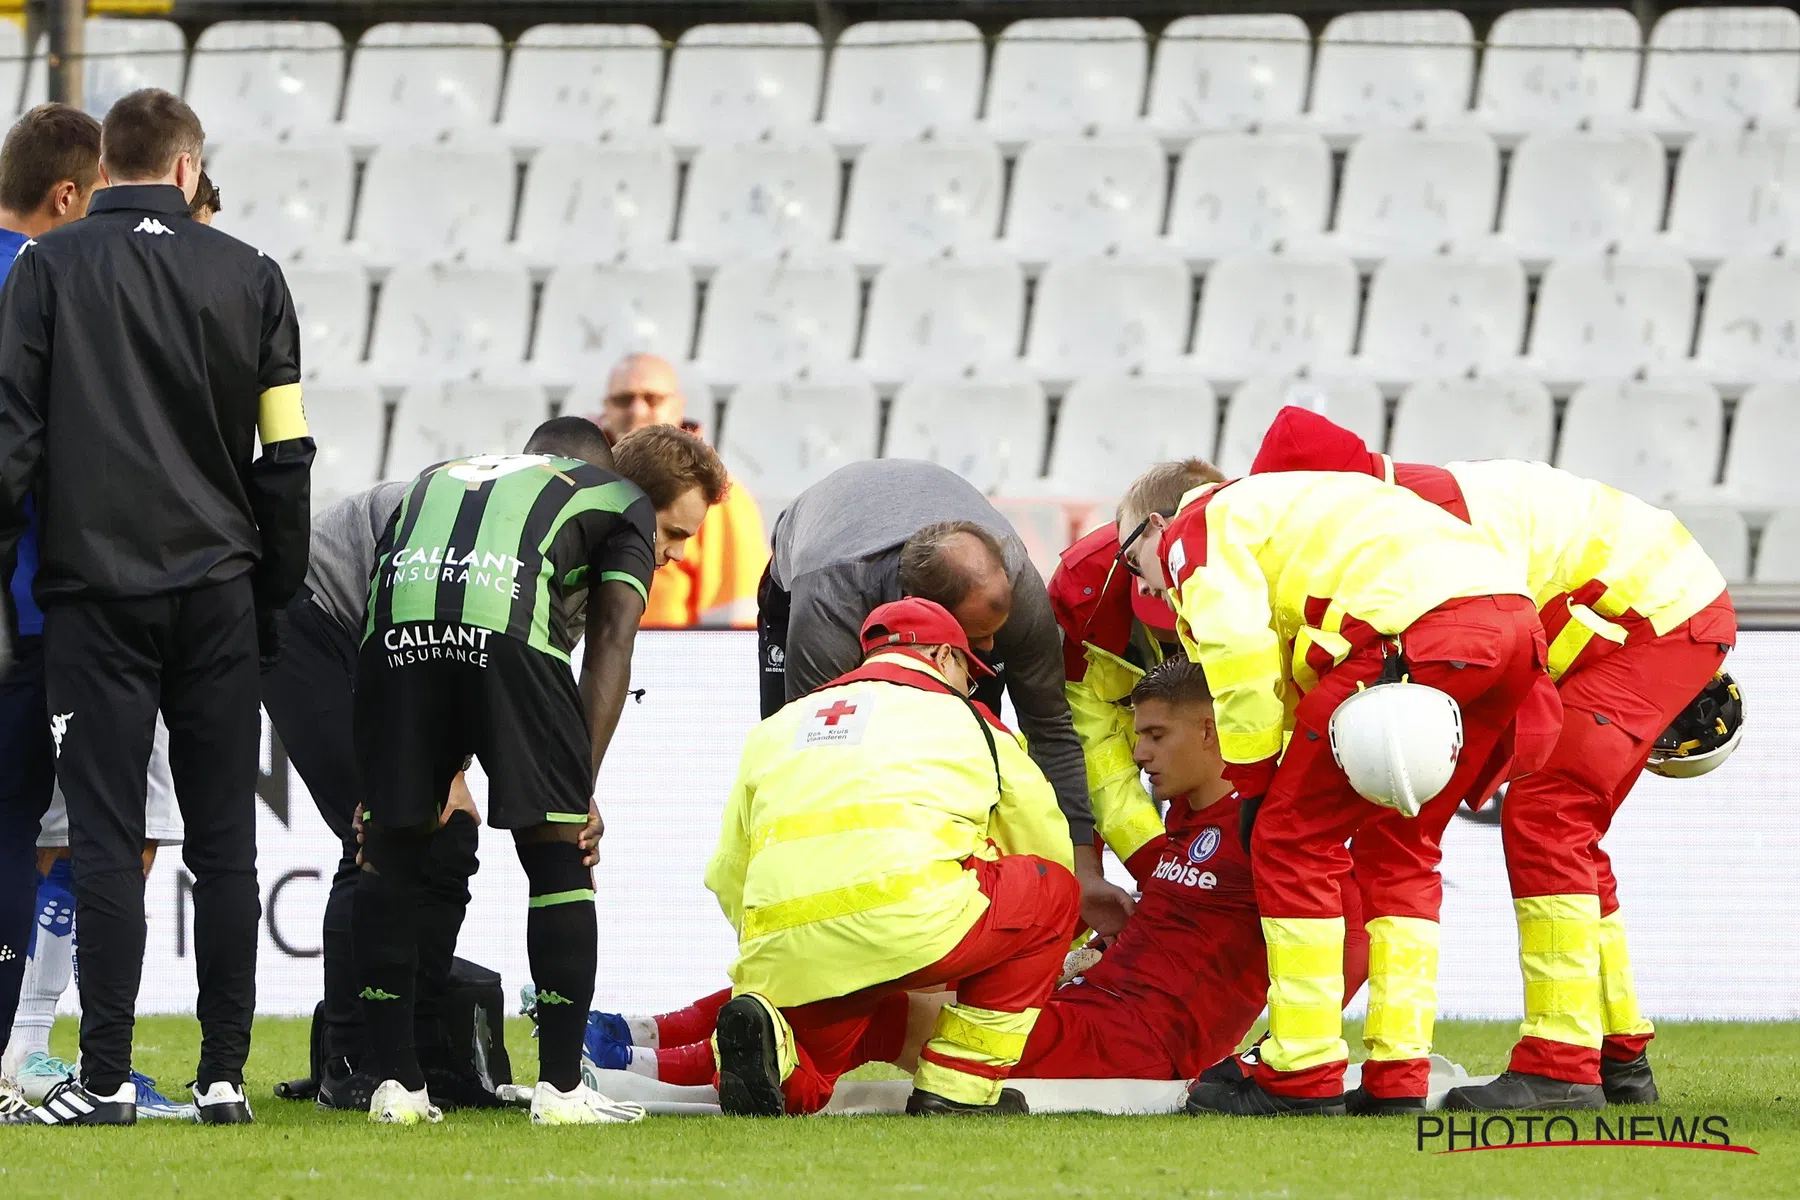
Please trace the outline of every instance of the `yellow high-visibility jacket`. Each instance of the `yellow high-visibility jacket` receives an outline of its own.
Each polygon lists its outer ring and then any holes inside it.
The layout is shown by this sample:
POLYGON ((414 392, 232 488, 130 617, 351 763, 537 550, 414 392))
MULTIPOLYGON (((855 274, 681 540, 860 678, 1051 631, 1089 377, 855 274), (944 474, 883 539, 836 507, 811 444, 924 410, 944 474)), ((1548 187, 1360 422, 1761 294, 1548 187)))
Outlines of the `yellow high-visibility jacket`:
POLYGON ((1181 635, 1190 659, 1203 665, 1212 690, 1223 756, 1231 764, 1259 763, 1279 755, 1290 692, 1310 690, 1324 672, 1379 636, 1400 634, 1424 613, 1453 598, 1508 594, 1529 596, 1522 567, 1499 553, 1480 532, 1406 490, 1363 475, 1293 472, 1259 475, 1188 492, 1160 545, 1181 635))
POLYGON ((1050 784, 1011 733, 991 725, 993 751, 977 716, 963 700, 942 690, 944 680, 924 659, 902 652, 884 652, 864 663, 920 677, 920 684, 846 678, 791 703, 750 732, 705 880, 740 936, 740 953, 730 972, 736 992, 755 991, 781 1008, 808 1003, 903 977, 946 956, 989 905, 963 860, 1031 853, 1073 869, 1069 831, 1050 784))
POLYGON ((1141 773, 1133 757, 1136 741, 1134 717, 1127 700, 1145 673, 1134 664, 1091 643, 1083 643, 1087 668, 1081 679, 1064 684, 1075 730, 1082 746, 1097 831, 1123 863, 1141 848, 1166 833, 1163 817, 1142 784, 1141 773))

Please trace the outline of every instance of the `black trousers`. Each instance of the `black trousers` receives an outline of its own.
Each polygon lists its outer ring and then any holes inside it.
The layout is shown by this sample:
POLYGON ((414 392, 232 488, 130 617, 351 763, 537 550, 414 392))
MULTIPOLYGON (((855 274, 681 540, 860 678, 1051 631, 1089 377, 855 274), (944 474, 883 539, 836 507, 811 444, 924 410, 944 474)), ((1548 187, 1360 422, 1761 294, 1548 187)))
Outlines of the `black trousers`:
POLYGON ((0 679, 0 1047, 9 1039, 19 997, 36 908, 37 884, 35 852, 41 819, 51 803, 54 785, 52 743, 46 711, 42 636, 19 637, 12 665, 0 679))
MULTIPOLYGON (((352 944, 352 915, 358 866, 354 814, 366 801, 354 750, 353 725, 358 638, 318 606, 304 588, 286 610, 286 635, 279 663, 262 677, 263 704, 295 768, 303 779, 323 820, 342 845, 323 918, 324 1016, 324 1056, 359 1062, 367 1048, 360 988, 352 944)), ((477 869, 478 825, 464 814, 457 814, 431 842, 423 875, 423 906, 417 916, 419 955, 415 1037, 423 1056, 445 1041, 445 997, 456 943, 470 899, 467 882, 477 869)))
POLYGON ((186 828, 182 857, 193 878, 194 937, 202 1043, 196 1081, 241 1083, 254 1010, 260 910, 256 868, 256 792, 260 735, 257 640, 250 578, 246 576, 181 593, 136 599, 70 601, 48 607, 44 638, 47 699, 60 783, 68 806, 81 957, 81 1066, 89 1087, 111 1094, 127 1080, 145 941, 144 887, 141 856, 145 832, 146 776, 158 708, 168 726, 171 775, 186 828))

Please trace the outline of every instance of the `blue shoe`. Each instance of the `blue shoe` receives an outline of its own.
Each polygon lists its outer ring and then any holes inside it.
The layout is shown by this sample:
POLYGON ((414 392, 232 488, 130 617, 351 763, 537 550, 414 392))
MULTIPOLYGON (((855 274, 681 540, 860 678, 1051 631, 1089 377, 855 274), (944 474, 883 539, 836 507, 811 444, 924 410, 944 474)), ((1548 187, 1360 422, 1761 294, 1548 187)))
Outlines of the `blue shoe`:
POLYGON ((630 1066, 632 1041, 630 1030, 625 1018, 620 1014, 597 1011, 589 1011, 584 1040, 584 1057, 597 1068, 611 1070, 626 1070, 630 1066))
POLYGON ((75 1068, 65 1061, 39 1051, 33 1051, 18 1069, 15 1080, 26 1100, 34 1105, 42 1105, 50 1092, 59 1084, 75 1077, 75 1068))
POLYGON ((158 1092, 154 1079, 134 1070, 129 1077, 136 1090, 136 1109, 138 1118, 194 1122, 198 1120, 198 1111, 196 1105, 173 1102, 158 1092))

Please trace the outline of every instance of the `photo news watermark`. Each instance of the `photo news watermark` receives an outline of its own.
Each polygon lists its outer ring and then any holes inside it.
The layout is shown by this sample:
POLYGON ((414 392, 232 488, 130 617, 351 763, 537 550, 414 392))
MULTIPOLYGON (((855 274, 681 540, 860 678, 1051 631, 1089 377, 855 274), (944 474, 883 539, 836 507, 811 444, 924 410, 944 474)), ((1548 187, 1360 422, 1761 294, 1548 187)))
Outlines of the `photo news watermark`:
POLYGON ((1755 1155, 1755 1149, 1731 1141, 1728 1117, 1716 1114, 1690 1117, 1651 1115, 1558 1114, 1500 1113, 1463 1115, 1445 1112, 1420 1115, 1416 1121, 1416 1150, 1438 1153, 1553 1147, 1631 1147, 1719 1151, 1755 1155))

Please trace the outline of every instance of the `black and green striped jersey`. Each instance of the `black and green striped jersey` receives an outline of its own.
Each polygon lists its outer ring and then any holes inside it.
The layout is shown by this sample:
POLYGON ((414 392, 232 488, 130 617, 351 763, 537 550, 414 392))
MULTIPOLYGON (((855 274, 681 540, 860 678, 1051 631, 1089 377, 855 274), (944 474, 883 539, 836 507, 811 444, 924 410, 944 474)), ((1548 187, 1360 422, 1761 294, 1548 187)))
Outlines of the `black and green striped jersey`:
POLYGON ((418 622, 456 623, 501 632, 567 661, 575 638, 562 617, 592 582, 612 580, 627 582, 646 598, 654 569, 655 514, 649 498, 629 480, 579 460, 538 455, 485 455, 438 464, 422 472, 408 487, 378 547, 365 633, 418 622))

